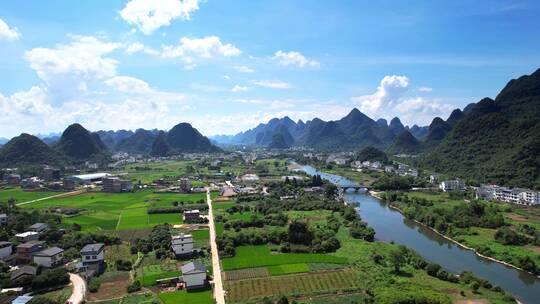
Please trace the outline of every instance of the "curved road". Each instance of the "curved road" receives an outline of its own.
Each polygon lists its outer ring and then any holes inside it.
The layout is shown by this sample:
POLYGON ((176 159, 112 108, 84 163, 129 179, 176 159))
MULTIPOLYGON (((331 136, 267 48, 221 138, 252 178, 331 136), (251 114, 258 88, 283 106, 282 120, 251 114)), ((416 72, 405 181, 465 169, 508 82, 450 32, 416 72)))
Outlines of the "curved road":
POLYGON ((211 196, 209 187, 207 189, 207 201, 209 210, 208 211, 209 223, 210 239, 210 243, 212 255, 213 276, 214 286, 214 297, 217 304, 225 304, 224 293, 222 282, 221 273, 221 269, 218 250, 216 242, 216 233, 213 215, 212 204, 211 196))
POLYGON ((72 284, 72 293, 70 297, 67 302, 67 303, 74 304, 78 304, 83 303, 86 291, 86 284, 85 280, 78 275, 70 273, 69 274, 70 280, 72 284))

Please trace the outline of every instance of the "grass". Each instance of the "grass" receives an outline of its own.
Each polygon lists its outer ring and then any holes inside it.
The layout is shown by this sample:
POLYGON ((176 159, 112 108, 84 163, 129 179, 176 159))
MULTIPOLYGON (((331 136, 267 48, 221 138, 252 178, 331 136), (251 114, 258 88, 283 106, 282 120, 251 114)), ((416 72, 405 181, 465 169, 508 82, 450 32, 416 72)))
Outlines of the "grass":
POLYGON ((159 297, 162 301, 165 304, 187 303, 192 304, 213 304, 214 302, 211 290, 205 290, 201 291, 191 291, 189 292, 185 291, 165 292, 159 294, 159 297))
POLYGON ((174 277, 180 276, 182 271, 177 270, 173 270, 173 271, 162 269, 161 265, 156 264, 154 265, 144 266, 142 269, 142 275, 139 280, 142 286, 146 287, 155 285, 156 280, 174 277))
POLYGON ((101 301, 98 303, 103 304, 152 304, 159 303, 159 299, 155 294, 148 292, 150 293, 128 295, 120 299, 104 301, 101 301))
POLYGON ((258 246, 241 246, 236 248, 236 253, 234 257, 222 259, 223 270, 228 270, 257 267, 304 263, 325 263, 344 264, 348 263, 347 259, 343 257, 338 257, 326 254, 296 253, 284 253, 272 254, 267 245, 260 245, 258 246))
POLYGON ((81 225, 84 231, 107 230, 126 230, 150 228, 158 224, 166 223, 173 224, 182 224, 182 218, 180 214, 147 214, 148 208, 159 207, 173 207, 172 202, 176 201, 181 202, 196 202, 207 197, 204 193, 183 194, 165 193, 154 193, 149 189, 147 190, 131 193, 86 193, 76 196, 65 198, 55 198, 21 206, 24 208, 45 208, 69 206, 71 208, 77 208, 84 210, 80 215, 66 218, 64 222, 68 224, 76 223, 81 225))
POLYGON ((63 192, 52 192, 48 191, 30 192, 23 191, 20 187, 11 188, 5 189, 0 190, 0 202, 6 202, 11 199, 15 199, 18 202, 25 202, 33 200, 61 194, 63 192))
POLYGON ((39 299, 47 299, 55 303, 63 303, 70 297, 71 293, 71 289, 70 287, 66 287, 61 289, 49 292, 35 296, 36 300, 39 299))
POLYGON ((192 235, 195 243, 195 247, 205 247, 209 246, 209 238, 210 238, 209 234, 209 230, 195 230, 189 233, 193 234, 192 235))
POLYGON ((297 264, 291 264, 279 265, 269 266, 267 267, 268 271, 268 273, 272 276, 276 276, 288 274, 301 273, 309 272, 310 270, 309 266, 305 263, 299 263, 297 264))

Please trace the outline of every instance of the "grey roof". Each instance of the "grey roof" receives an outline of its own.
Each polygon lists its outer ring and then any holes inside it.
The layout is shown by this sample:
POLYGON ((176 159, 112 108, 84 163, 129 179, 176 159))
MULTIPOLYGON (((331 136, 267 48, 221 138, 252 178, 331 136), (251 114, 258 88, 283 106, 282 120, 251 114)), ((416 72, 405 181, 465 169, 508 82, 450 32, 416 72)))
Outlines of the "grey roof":
POLYGON ((206 266, 203 264, 199 262, 189 262, 181 267, 181 270, 183 275, 188 274, 193 274, 197 273, 206 272, 206 266))
POLYGON ((96 254, 102 251, 103 250, 105 245, 102 243, 96 243, 94 244, 88 244, 83 247, 80 252, 82 253, 80 254, 96 254))
POLYGON ((39 256, 44 256, 51 257, 60 253, 64 252, 64 250, 60 248, 56 247, 52 247, 41 251, 34 255, 39 256))
POLYGON ((12 245, 12 243, 10 242, 4 241, 0 241, 0 247, 1 247, 5 245, 12 245))
POLYGON ((11 280, 13 280, 23 275, 30 275, 35 276, 37 273, 37 267, 35 267, 26 265, 21 267, 20 268, 13 271, 10 276, 11 280))
POLYGON ((3 213, 1 215, 0 213, 0 218, 7 218, 7 214, 3 213))
POLYGON ((37 245, 41 245, 45 244, 45 241, 37 241, 33 240, 35 241, 29 241, 18 245, 17 248, 30 248, 37 245))
POLYGON ((48 227, 48 225, 44 223, 37 223, 33 224, 31 227, 30 225, 30 229, 36 229, 46 227, 48 227))

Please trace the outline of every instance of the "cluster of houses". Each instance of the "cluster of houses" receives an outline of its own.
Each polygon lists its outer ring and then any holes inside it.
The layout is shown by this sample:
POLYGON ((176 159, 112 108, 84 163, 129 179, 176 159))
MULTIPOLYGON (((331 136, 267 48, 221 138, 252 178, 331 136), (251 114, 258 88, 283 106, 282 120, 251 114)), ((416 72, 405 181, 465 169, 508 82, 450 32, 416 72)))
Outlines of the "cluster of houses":
MULTIPOLYGON (((7 265, 11 265, 10 278, 12 282, 27 282, 36 276, 38 266, 46 268, 62 267, 66 265, 66 261, 64 257, 64 249, 57 247, 48 247, 45 241, 39 241, 40 236, 48 230, 49 226, 44 223, 34 223, 27 231, 14 235, 19 243, 13 252, 13 243, 5 241, 0 242, 0 260, 7 265)), ((81 258, 80 266, 76 267, 77 271, 82 271, 89 275, 91 271, 96 272, 100 271, 104 269, 104 244, 89 244, 80 250, 81 258)), ((2 214, 0 218, 6 218, 6 214, 2 214)))
POLYGON ((480 198, 488 200, 493 200, 515 204, 530 206, 536 205, 540 205, 540 192, 528 189, 522 188, 511 188, 494 185, 482 185, 477 189, 476 194, 477 198, 480 198))

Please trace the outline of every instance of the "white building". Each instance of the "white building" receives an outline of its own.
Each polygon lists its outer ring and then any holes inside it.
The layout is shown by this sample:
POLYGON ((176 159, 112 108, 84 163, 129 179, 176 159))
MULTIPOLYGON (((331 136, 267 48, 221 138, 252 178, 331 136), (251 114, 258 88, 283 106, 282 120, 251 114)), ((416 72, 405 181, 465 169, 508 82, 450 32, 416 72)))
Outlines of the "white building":
POLYGON ((477 198, 482 198, 488 200, 494 200, 516 204, 525 205, 535 205, 540 204, 540 192, 534 191, 529 189, 517 188, 511 189, 506 187, 502 187, 495 185, 481 185, 477 190, 476 194, 477 198))
POLYGON ((34 263, 40 266, 51 268, 63 264, 64 256, 64 250, 60 248, 56 247, 52 247, 39 252, 33 255, 33 259, 34 263))
POLYGON ((454 180, 450 180, 444 181, 440 183, 439 187, 443 192, 454 191, 461 191, 465 190, 465 186, 464 182, 458 179, 454 180))
POLYGON ((32 231, 29 231, 21 233, 15 235, 16 239, 21 242, 27 242, 37 240, 39 239, 39 233, 32 231))
POLYGON ((185 283, 187 290, 193 289, 202 288, 206 286, 206 276, 207 278, 206 270, 206 266, 199 262, 191 262, 186 264, 181 267, 182 274, 182 278, 185 283))
POLYGON ((86 267, 101 266, 104 262, 104 253, 105 245, 101 243, 97 243, 95 244, 90 244, 86 245, 82 248, 80 252, 82 261, 82 265, 86 267))
POLYGON ((181 257, 191 255, 193 252, 193 245, 194 243, 193 238, 191 234, 180 234, 182 235, 173 236, 171 242, 171 248, 174 252, 176 257, 181 257))

